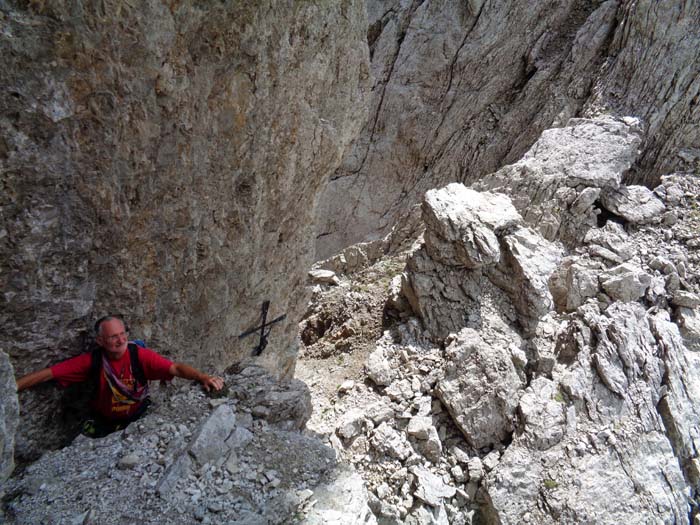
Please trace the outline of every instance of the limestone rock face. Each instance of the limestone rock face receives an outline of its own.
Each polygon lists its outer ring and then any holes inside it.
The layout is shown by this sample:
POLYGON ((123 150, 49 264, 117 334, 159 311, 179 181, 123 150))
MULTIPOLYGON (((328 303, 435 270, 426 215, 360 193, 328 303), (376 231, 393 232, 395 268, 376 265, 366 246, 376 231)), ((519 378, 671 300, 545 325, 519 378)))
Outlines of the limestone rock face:
MULTIPOLYGON (((0 351, 0 486, 1 486, 14 469, 14 451, 15 435, 19 419, 18 401, 16 391, 16 386, 13 368, 8 357, 4 352, 0 351)), ((2 494, 2 489, 0 488, 0 497, 2 494)))
POLYGON ((684 348, 677 326, 670 322, 666 311, 650 316, 640 304, 615 302, 603 313, 591 304, 577 310, 575 328, 559 339, 560 346, 573 345, 577 352, 574 361, 561 352, 551 380, 541 377, 536 379, 520 398, 518 409, 524 423, 515 431, 515 438, 485 482, 491 510, 497 513, 501 523, 519 523, 525 514, 534 523, 557 521, 568 522, 645 523, 653 516, 659 521, 687 521, 689 504, 685 479, 693 488, 697 486, 694 445, 700 422, 694 401, 699 395, 696 387, 683 388, 681 377, 693 377, 697 372, 697 357, 684 348))
POLYGON ((614 0, 584 3, 568 0, 554 4, 495 1, 490 2, 453 0, 441 3, 368 0, 369 42, 374 80, 368 120, 322 197, 321 213, 317 215, 317 254, 320 259, 347 245, 387 231, 405 206, 419 201, 426 190, 456 181, 470 183, 520 158, 546 128, 561 128, 573 117, 593 118, 605 113, 619 118, 630 114, 640 118, 639 156, 635 155, 632 175, 637 181, 656 182, 660 174, 695 168, 700 160, 697 142, 700 107, 693 101, 698 91, 698 49, 700 5, 675 0, 658 7, 652 0, 631 3, 614 0))
MULTIPOLYGON (((237 339, 237 335, 259 322, 261 302, 271 300, 270 317, 287 313, 287 321, 275 327, 260 362, 279 376, 292 374, 296 350, 297 321, 307 302, 300 290, 312 261, 311 221, 317 194, 364 120, 365 94, 369 76, 364 2, 345 0, 331 4, 287 3, 272 9, 258 2, 213 4, 140 2, 131 5, 58 2, 4 8, 0 44, 3 72, 0 88, 0 162, 3 174, 0 233, 3 327, 0 344, 8 352, 19 375, 78 353, 93 321, 104 313, 121 312, 129 319, 133 334, 168 356, 207 369, 222 368, 247 356, 258 341, 237 339)), ((24 412, 39 420, 57 408, 51 389, 23 394, 24 412)), ((24 421, 21 431, 45 443, 51 435, 24 421)))

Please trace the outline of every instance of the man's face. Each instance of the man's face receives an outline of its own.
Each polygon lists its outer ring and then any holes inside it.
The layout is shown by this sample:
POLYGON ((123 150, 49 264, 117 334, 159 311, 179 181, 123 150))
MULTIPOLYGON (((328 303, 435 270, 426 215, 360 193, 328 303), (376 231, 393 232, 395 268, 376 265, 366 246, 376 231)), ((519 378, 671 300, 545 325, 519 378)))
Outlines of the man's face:
POLYGON ((105 350, 110 358, 117 359, 121 357, 127 349, 128 343, 128 337, 123 323, 117 319, 112 319, 101 323, 99 332, 96 338, 97 343, 105 350))

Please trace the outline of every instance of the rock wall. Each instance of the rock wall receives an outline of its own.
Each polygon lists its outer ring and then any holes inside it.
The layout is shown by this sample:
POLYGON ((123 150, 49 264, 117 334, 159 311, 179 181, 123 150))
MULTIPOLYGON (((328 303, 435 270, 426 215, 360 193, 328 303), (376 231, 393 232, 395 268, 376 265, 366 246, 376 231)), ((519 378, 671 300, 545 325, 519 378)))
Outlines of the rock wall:
POLYGON ((19 417, 18 402, 16 392, 16 385, 14 379, 14 371, 8 357, 4 352, 0 351, 0 498, 3 494, 2 485, 12 472, 14 468, 14 449, 15 435, 19 417))
MULTIPOLYGON (((131 322, 132 333, 170 357, 213 371, 243 359, 257 343, 253 337, 240 342, 236 336, 259 321, 262 301, 271 300, 270 317, 287 313, 287 321, 273 328, 270 345, 259 361, 278 375, 291 375, 295 361, 297 324, 306 302, 301 290, 313 250, 310 229, 317 193, 339 163, 344 149, 362 125, 369 74, 365 7, 360 0, 333 2, 167 3, 63 2, 1 3, 0 160, 3 175, 0 196, 0 277, 3 291, 1 348, 8 352, 19 375, 80 352, 94 319, 108 312, 122 312, 131 322)), ((23 394, 23 412, 48 426, 47 413, 59 422, 54 388, 23 394)), ((37 438, 43 424, 22 423, 24 433, 37 438)), ((45 432, 40 441, 52 441, 45 432)))
POLYGON ((699 3, 676 0, 669 2, 568 1, 559 2, 469 1, 447 0, 440 2, 369 0, 368 5, 369 24, 368 35, 374 79, 369 119, 325 190, 317 218, 317 259, 322 259, 353 242, 381 237, 409 205, 419 202, 425 191, 454 181, 470 183, 521 157, 544 129, 565 125, 572 116, 594 117, 603 114, 640 117, 644 136, 640 154, 629 177, 632 182, 658 184, 659 176, 680 169, 691 169, 700 162, 698 94, 700 90, 699 3))

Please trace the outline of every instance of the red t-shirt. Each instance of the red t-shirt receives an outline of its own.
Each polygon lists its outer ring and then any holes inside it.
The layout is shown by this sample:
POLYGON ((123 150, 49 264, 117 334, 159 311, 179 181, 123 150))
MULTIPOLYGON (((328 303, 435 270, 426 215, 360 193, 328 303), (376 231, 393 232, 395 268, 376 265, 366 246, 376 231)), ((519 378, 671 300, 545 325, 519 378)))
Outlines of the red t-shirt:
MULTIPOLYGON (((142 403, 136 403, 124 398, 118 393, 114 393, 107 382, 104 370, 101 368, 97 397, 91 401, 91 407, 104 417, 108 419, 129 419, 139 408, 142 403)), ((54 379, 62 386, 85 381, 89 379, 92 357, 90 353, 85 353, 59 363, 50 368, 54 379)), ((168 372, 173 363, 150 349, 138 347, 139 360, 147 380, 170 380, 174 377, 168 372)), ((120 381, 129 388, 133 388, 134 380, 130 360, 130 352, 127 350, 122 357, 116 360, 110 360, 110 364, 120 381)))

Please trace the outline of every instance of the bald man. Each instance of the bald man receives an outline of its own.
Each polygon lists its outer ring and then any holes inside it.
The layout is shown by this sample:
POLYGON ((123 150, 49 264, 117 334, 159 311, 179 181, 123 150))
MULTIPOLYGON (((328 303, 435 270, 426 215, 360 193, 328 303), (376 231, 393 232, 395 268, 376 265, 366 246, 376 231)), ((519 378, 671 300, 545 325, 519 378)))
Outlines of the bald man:
POLYGON ((96 340, 100 350, 94 353, 88 352, 41 370, 26 375, 17 380, 17 392, 53 379, 63 386, 93 380, 96 385, 96 394, 89 404, 94 418, 85 423, 82 432, 95 438, 123 428, 143 415, 148 405, 148 380, 171 380, 174 376, 200 382, 205 390, 220 390, 223 386, 223 378, 208 375, 184 363, 175 363, 151 350, 129 342, 125 323, 117 316, 105 316, 95 324, 96 340))

